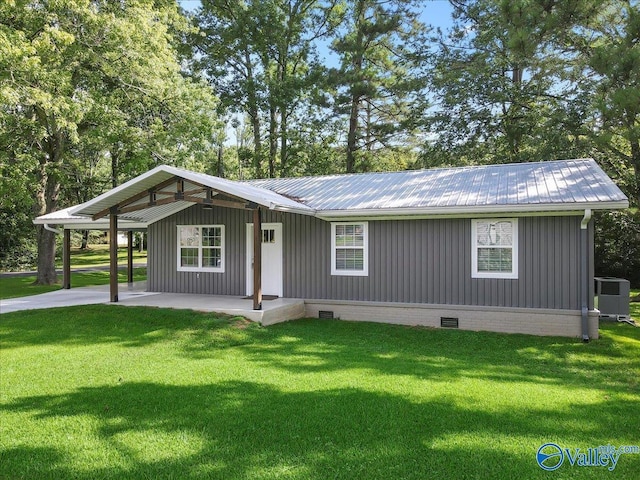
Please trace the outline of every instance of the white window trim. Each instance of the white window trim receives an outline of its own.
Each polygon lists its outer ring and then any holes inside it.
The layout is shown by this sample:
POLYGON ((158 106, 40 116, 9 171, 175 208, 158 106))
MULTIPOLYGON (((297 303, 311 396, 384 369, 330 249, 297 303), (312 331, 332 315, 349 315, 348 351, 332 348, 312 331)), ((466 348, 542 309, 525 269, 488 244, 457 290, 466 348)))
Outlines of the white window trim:
POLYGON ((225 269, 225 225, 177 225, 177 264, 177 271, 190 272, 209 272, 224 273, 225 269), (202 239, 202 228, 220 228, 221 232, 221 243, 220 247, 221 251, 221 267, 202 267, 203 252, 202 239), (200 241, 200 245, 198 247, 198 267, 184 267, 180 265, 181 257, 180 232, 181 228, 200 228, 200 233, 199 237, 200 241))
POLYGON ((331 275, 338 276, 368 276, 368 222, 331 222, 331 275), (336 225, 362 225, 363 229, 363 247, 350 247, 356 249, 363 248, 363 270, 352 270, 336 269, 336 225))
POLYGON ((471 243, 472 251, 472 278, 514 279, 518 278, 518 218, 484 218, 482 219, 472 219, 472 239, 471 243), (510 272, 478 272, 478 258, 477 256, 478 248, 482 245, 477 245, 477 224, 480 222, 498 222, 500 221, 509 221, 513 223, 512 240, 512 271, 510 272))

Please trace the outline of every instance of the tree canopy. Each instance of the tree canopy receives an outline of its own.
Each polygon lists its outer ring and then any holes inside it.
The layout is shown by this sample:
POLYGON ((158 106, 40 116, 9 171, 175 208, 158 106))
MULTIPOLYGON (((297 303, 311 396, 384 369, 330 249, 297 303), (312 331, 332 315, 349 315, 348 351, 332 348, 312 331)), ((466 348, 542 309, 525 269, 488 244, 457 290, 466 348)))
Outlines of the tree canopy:
MULTIPOLYGON (((1 207, 6 212, 31 206, 35 214, 42 215, 67 205, 74 200, 71 191, 81 200, 147 169, 157 162, 180 164, 203 169, 209 164, 213 133, 219 128, 215 113, 217 104, 214 93, 204 84, 181 73, 174 43, 176 32, 187 29, 188 25, 174 2, 146 0, 125 2, 78 0, 17 0, 0 5, 0 70, 2 74, 0 92, 0 131, 3 184, 14 192, 1 207), (19 205, 12 203, 14 198, 23 199, 19 205), (99 169, 104 162, 111 167, 99 169)), ((53 258, 55 239, 53 233, 38 227, 37 232, 39 282, 50 283, 55 280, 53 258)))

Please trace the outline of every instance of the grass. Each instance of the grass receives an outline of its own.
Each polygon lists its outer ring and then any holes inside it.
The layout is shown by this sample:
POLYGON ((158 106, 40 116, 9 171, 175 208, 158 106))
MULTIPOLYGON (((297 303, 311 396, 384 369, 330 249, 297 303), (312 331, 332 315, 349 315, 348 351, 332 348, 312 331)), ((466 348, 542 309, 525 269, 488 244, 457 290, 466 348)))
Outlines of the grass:
MULTIPOLYGON (((95 245, 90 245, 88 249, 83 250, 76 248, 71 248, 71 267, 84 267, 109 266, 109 246, 106 244, 97 244, 95 245)), ((133 257, 134 263, 142 262, 146 262, 147 258, 147 251, 138 252, 136 248, 133 253, 133 257)), ((118 249, 118 258, 120 264, 126 264, 127 258, 127 247, 118 249)), ((57 268, 62 268, 62 259, 57 259, 56 264, 57 268)))
MULTIPOLYGON (((61 283, 62 277, 60 274, 58 284, 50 285, 34 285, 35 276, 13 277, 6 277, 0 276, 0 299, 7 299, 39 294, 61 289, 61 283)), ((71 284, 72 288, 97 285, 104 285, 109 283, 109 271, 71 272, 71 284)), ((134 268, 134 281, 146 280, 146 268, 134 268)), ((120 270, 118 274, 119 282, 127 282, 126 270, 120 270)))
MULTIPOLYGON (((0 275, 0 299, 6 299, 39 294, 61 289, 62 274, 60 274, 58 283, 54 285, 34 285, 36 276, 14 277, 0 275)), ((71 249, 71 268, 77 268, 103 267, 109 265, 109 254, 108 245, 92 245, 87 249, 83 250, 79 249, 71 249)), ((109 284, 109 271, 85 272, 76 272, 72 271, 71 280, 72 288, 77 287, 109 284)), ((134 281, 146 280, 146 268, 135 268, 134 273, 134 281)), ((127 248, 119 248, 118 253, 119 265, 126 265, 127 257, 127 248)), ((147 252, 134 251, 134 263, 146 262, 147 252)), ((119 275, 119 282, 127 282, 126 273, 120 270, 119 275)), ((61 260, 56 263, 57 268, 62 268, 61 260)))
POLYGON ((184 311, 116 306, 93 306, 7 314, 0 316, 0 478, 149 479, 269 479, 362 478, 370 479, 599 478, 635 479, 640 469, 640 455, 623 455, 612 473, 601 467, 571 467, 567 462, 553 473, 543 471, 535 462, 537 447, 547 442, 580 449, 603 445, 636 445, 640 443, 640 329, 624 324, 603 324, 602 339, 586 344, 570 339, 481 333, 326 320, 304 320, 262 328, 241 319, 184 311))
MULTIPOLYGON (((630 305, 630 317, 633 319, 640 325, 640 302, 631 302, 630 305)), ((631 290, 630 295, 630 297, 637 297, 640 293, 640 289, 636 290, 631 290)))

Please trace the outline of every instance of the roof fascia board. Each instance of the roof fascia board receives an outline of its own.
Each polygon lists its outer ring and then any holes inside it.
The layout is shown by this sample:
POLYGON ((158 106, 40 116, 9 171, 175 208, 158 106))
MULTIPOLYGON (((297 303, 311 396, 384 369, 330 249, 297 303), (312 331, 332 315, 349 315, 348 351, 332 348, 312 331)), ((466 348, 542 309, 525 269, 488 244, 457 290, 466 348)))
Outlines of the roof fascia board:
POLYGON ((505 205, 453 207, 423 208, 366 209, 348 210, 317 211, 315 216, 324 220, 357 219, 377 218, 382 219, 405 218, 410 217, 415 218, 450 217, 467 218, 473 216, 502 216, 509 215, 522 216, 529 215, 533 216, 548 215, 584 215, 584 209, 589 208, 593 210, 616 209, 628 208, 628 200, 615 202, 593 202, 578 204, 574 203, 570 204, 505 205))
POLYGON ((275 205, 274 203, 270 203, 269 208, 271 210, 287 213, 300 214, 310 216, 318 216, 317 214, 318 212, 314 209, 308 208, 310 209, 300 209, 289 207, 275 205))
MULTIPOLYGON (((93 221, 85 217, 67 218, 49 219, 38 217, 31 222, 36 225, 48 224, 55 225, 67 225, 72 226, 77 229, 96 229, 109 228, 109 222, 103 221, 105 220, 93 221), (76 226, 81 224, 83 227, 76 226)), ((146 228, 146 223, 127 219, 120 219, 120 226, 124 228, 146 228)))
MULTIPOLYGON (((58 225, 65 229, 76 230, 91 230, 106 231, 110 229, 108 223, 100 222, 93 222, 88 219, 55 219, 53 220, 35 220, 32 222, 36 225, 41 225, 45 224, 52 225, 58 225)), ((146 231, 148 225, 143 222, 139 222, 124 220, 120 220, 118 227, 119 231, 135 230, 146 231)))

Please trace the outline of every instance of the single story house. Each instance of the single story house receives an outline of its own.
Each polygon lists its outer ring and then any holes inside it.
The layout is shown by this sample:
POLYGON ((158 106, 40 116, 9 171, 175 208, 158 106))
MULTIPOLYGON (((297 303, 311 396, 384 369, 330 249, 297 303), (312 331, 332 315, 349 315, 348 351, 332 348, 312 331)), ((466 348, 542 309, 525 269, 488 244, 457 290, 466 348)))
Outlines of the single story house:
MULTIPOLYGON (((254 309, 261 308, 263 294, 304 300, 305 315, 439 327, 598 338, 598 313, 593 306, 594 234, 592 212, 599 209, 620 209, 628 207, 628 199, 592 158, 560 161, 311 177, 234 181, 163 165, 155 168, 83 204, 35 219, 35 223, 63 225, 65 232, 74 228, 108 228, 112 231, 146 228, 148 235, 148 268, 147 287, 150 291, 221 295, 252 295, 254 309)), ((117 282, 112 282, 112 301, 117 301, 117 282)))

